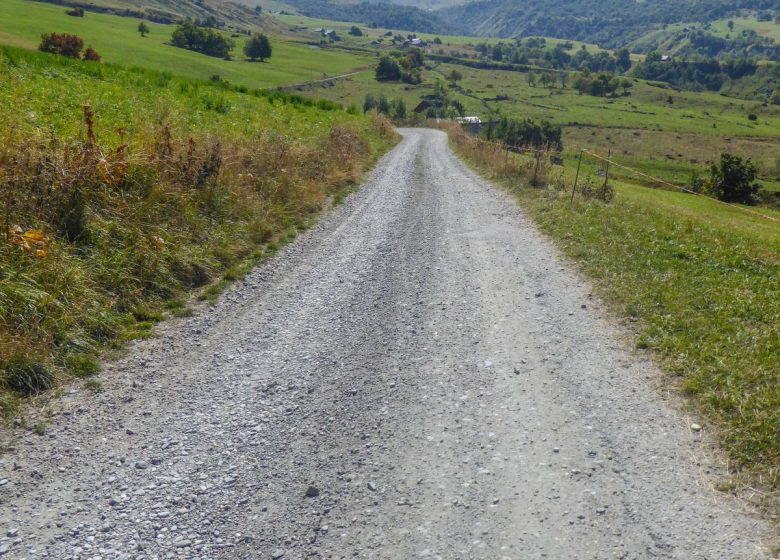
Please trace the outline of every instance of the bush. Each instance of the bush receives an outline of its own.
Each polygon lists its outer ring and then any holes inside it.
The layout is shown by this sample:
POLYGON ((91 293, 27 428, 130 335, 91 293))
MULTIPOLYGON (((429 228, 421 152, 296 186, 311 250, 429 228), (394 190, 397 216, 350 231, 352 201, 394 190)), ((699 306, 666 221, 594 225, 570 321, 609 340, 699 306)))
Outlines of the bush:
POLYGON ((102 58, 93 48, 91 45, 85 51, 83 55, 83 60, 90 61, 101 62, 102 58))
POLYGON ((173 33, 171 39, 171 44, 177 47, 200 52, 209 56, 224 58, 228 57, 235 44, 232 40, 226 38, 219 33, 209 28, 202 28, 197 26, 193 23, 188 21, 178 27, 173 33))
POLYGON ((79 7, 77 7, 66 11, 66 14, 73 17, 84 17, 85 13, 84 9, 79 7))
POLYGON ((758 172, 756 166, 750 159, 744 160, 739 156, 728 153, 722 153, 719 165, 712 165, 710 171, 710 177, 707 187, 707 192, 722 201, 748 204, 752 205, 756 203, 761 186, 756 180, 758 172))
POLYGON ((388 56, 382 56, 375 71, 375 74, 377 81, 397 81, 401 79, 401 70, 397 62, 388 56))
POLYGON ((22 395, 28 396, 37 394, 52 387, 54 383, 54 377, 50 369, 39 359, 26 355, 14 355, 3 364, 5 373, 5 385, 10 389, 22 395))
POLYGON ((272 57, 272 48, 268 37, 264 34, 255 34, 247 41, 244 47, 244 54, 251 60, 259 59, 262 63, 267 58, 272 57))
POLYGON ((43 52, 51 53, 71 58, 80 58, 84 43, 82 39, 76 35, 52 33, 43 34, 38 49, 43 52))

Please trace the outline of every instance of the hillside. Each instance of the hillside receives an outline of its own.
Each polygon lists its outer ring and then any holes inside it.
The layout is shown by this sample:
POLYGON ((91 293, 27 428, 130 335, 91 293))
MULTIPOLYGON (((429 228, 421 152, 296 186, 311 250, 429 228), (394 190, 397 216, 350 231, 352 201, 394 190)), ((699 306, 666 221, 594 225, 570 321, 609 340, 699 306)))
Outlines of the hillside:
POLYGON ((441 34, 456 33, 463 29, 459 23, 451 20, 447 21, 430 11, 406 5, 397 5, 385 2, 363 2, 351 4, 346 4, 317 0, 289 0, 288 3, 292 5, 303 15, 315 18, 323 18, 332 20, 357 22, 367 24, 375 24, 380 27, 399 30, 441 34))
POLYGON ((437 12, 440 17, 451 24, 471 30, 475 35, 507 37, 540 35, 593 42, 608 47, 620 47, 636 39, 655 27, 683 22, 704 22, 718 20, 742 10, 778 9, 780 5, 776 0, 741 0, 737 2, 726 0, 709 0, 705 2, 678 2, 674 0, 661 0, 653 2, 635 2, 631 0, 581 0, 574 2, 567 0, 541 0, 537 2, 519 2, 515 0, 490 0, 476 2, 444 9, 437 12))
POLYGON ((255 11, 253 6, 228 0, 50 0, 24 0, 28 2, 39 2, 62 6, 81 7, 90 12, 106 13, 139 18, 144 18, 157 23, 173 23, 189 18, 194 20, 211 21, 218 26, 236 28, 274 30, 277 24, 273 19, 255 11))
MULTIPOLYGON (((76 34, 100 53, 104 62, 141 67, 204 80, 217 76, 232 83, 251 87, 270 87, 295 83, 346 73, 370 63, 372 59, 364 54, 332 50, 290 41, 285 35, 273 33, 273 57, 264 63, 247 61, 241 52, 247 35, 221 32, 236 43, 232 60, 225 60, 169 45, 171 36, 176 26, 172 24, 148 23, 149 32, 144 38, 137 32, 138 19, 106 13, 88 13, 82 18, 67 16, 62 6, 24 0, 4 0, 0 5, 0 43, 35 50, 43 33, 54 32, 76 34)), ((274 18, 267 18, 285 34, 289 28, 274 18)), ((316 36, 311 33, 303 37, 295 37, 300 41, 314 41, 316 36)))

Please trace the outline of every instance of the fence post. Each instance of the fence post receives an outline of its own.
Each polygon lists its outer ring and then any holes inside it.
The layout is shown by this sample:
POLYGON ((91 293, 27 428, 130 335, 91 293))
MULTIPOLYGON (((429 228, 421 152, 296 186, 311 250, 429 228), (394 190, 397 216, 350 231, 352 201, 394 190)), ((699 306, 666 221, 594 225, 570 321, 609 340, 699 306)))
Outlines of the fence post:
POLYGON ((580 152, 577 169, 575 176, 575 179, 572 190, 570 202, 570 206, 572 206, 575 193, 578 182, 578 178, 581 164, 583 156, 584 150, 581 150, 580 152))
POLYGON ((608 154, 605 167, 605 181, 603 187, 605 191, 608 185, 609 174, 609 170, 611 154, 611 148, 608 152, 608 154))

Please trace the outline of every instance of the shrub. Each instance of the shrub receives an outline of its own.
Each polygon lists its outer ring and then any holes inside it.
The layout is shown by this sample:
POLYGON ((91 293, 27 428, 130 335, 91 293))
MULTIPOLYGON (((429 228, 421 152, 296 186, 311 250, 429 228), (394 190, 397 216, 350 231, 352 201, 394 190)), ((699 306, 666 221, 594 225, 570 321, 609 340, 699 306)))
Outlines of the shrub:
POLYGON ((748 118, 749 121, 753 122, 757 121, 757 115, 753 113, 749 113, 747 118, 748 118))
POLYGON ((137 29, 141 36, 145 37, 150 31, 149 27, 147 26, 145 22, 141 21, 138 25, 137 29))
POLYGON ((193 23, 188 21, 181 25, 172 33, 171 44, 177 47, 195 51, 210 56, 222 58, 228 57, 235 44, 232 40, 226 38, 216 31, 209 28, 202 28, 197 26, 193 23))
POLYGON ((85 51, 83 55, 83 60, 90 61, 100 62, 102 58, 93 48, 91 45, 85 51))
POLYGON ((247 41, 244 47, 244 54, 251 60, 259 59, 262 63, 267 58, 272 57, 272 48, 268 37, 264 34, 255 34, 247 41))
POLYGON ((401 79, 401 70, 397 62, 388 56, 382 56, 375 70, 375 74, 377 81, 397 81, 401 79))
POLYGON ((52 387, 54 383, 54 377, 50 369, 40 359, 24 354, 12 355, 3 365, 5 373, 5 385, 10 389, 25 396, 34 395, 52 387))
POLYGON ((709 181, 707 185, 707 191, 721 201, 748 204, 755 204, 761 186, 756 180, 758 172, 756 166, 750 159, 744 160, 739 156, 728 153, 722 153, 719 164, 711 166, 709 181))
POLYGON ((73 17, 84 17, 85 13, 84 9, 79 7, 77 7, 66 11, 66 14, 73 17))
POLYGON ((80 58, 84 43, 82 39, 76 35, 66 34, 52 33, 43 34, 38 49, 43 52, 55 54, 72 58, 80 58))

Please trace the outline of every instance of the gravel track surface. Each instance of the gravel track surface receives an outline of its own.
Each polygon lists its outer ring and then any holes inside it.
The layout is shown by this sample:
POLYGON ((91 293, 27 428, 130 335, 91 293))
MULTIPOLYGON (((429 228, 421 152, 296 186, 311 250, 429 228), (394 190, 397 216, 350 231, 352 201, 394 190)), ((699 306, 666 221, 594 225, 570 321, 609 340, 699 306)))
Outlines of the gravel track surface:
POLYGON ((659 376, 652 363, 631 353, 616 328, 603 318, 587 287, 507 196, 478 177, 453 155, 442 132, 404 129, 404 141, 383 158, 362 189, 210 308, 160 326, 157 338, 136 344, 126 357, 105 367, 102 394, 73 389, 51 405, 58 411, 42 436, 21 428, 3 434, 10 448, 0 460, 0 558, 372 559, 735 559, 764 558, 759 543, 771 530, 711 489, 702 440, 653 388, 659 376))

